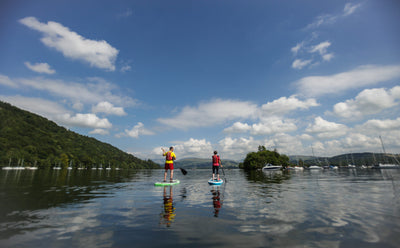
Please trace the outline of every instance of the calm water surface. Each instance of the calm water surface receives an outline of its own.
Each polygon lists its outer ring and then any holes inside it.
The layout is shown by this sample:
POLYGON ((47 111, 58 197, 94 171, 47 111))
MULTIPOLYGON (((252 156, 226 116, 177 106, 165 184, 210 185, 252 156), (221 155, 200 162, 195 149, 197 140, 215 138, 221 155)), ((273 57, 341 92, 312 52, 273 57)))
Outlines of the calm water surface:
POLYGON ((51 170, 23 171, 0 171, 0 247, 190 247, 376 247, 400 247, 400 170, 364 170, 265 172, 246 173, 240 170, 225 170, 227 182, 221 186, 211 186, 207 184, 211 170, 188 170, 186 177, 176 170, 175 175, 182 183, 171 187, 155 187, 154 182, 163 178, 163 170, 117 171, 55 171, 51 170))

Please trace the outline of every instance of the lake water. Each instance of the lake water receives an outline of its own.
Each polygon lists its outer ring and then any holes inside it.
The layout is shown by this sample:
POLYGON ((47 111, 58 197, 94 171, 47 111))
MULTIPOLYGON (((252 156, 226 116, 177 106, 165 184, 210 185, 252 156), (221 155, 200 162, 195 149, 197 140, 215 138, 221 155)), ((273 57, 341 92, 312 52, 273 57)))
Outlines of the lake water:
POLYGON ((155 187, 154 182, 163 178, 163 170, 78 171, 46 170, 0 171, 0 247, 217 247, 400 247, 400 170, 376 170, 370 169, 273 172, 265 173, 261 171, 247 173, 241 170, 225 170, 227 182, 221 186, 208 186, 207 181, 211 175, 211 170, 188 170, 187 176, 175 169, 175 178, 180 179, 181 184, 170 187, 155 187))

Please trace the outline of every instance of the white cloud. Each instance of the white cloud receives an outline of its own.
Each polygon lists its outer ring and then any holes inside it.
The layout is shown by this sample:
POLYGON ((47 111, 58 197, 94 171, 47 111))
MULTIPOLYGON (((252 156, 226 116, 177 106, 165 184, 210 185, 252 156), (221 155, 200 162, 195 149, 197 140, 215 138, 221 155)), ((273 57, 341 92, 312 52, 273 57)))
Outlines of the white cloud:
POLYGON ((310 49, 310 53, 319 53, 321 56, 323 61, 330 61, 334 56, 334 54, 332 53, 327 53, 327 48, 331 46, 331 43, 328 41, 324 41, 326 42, 321 42, 320 44, 313 46, 310 49))
POLYGON ((214 150, 210 142, 205 139, 197 139, 191 138, 187 141, 183 142, 178 142, 180 143, 174 146, 175 150, 180 156, 180 158, 189 157, 209 157, 211 158, 213 150, 214 150))
POLYGON ((233 100, 224 100, 219 99, 199 104, 197 107, 184 107, 178 115, 171 118, 159 118, 158 121, 169 126, 181 129, 186 129, 192 127, 202 127, 211 126, 225 122, 237 119, 250 118, 255 116, 257 109, 257 105, 250 102, 237 101, 233 100))
POLYGON ((297 60, 293 61, 292 66, 292 68, 297 69, 301 69, 306 66, 308 65, 313 61, 311 60, 307 60, 295 59, 297 60))
POLYGON ((326 42, 322 42, 319 44, 311 47, 310 52, 313 53, 317 52, 321 55, 322 55, 326 54, 327 50, 328 47, 332 45, 331 44, 329 41, 324 41, 326 42))
POLYGON ((122 72, 131 71, 131 66, 127 65, 123 66, 120 70, 122 72))
POLYGON ((123 12, 117 15, 118 18, 127 18, 131 16, 132 16, 133 12, 129 7, 128 9, 127 9, 123 12))
POLYGON ((251 130, 251 125, 250 127, 247 123, 235 122, 232 126, 224 129, 224 132, 231 133, 243 133, 247 132, 251 130))
POLYGON ((0 74, 0 85, 1 85, 13 88, 18 88, 18 84, 16 83, 7 76, 3 75, 0 74))
MULTIPOLYGON (((334 53, 328 53, 327 50, 331 45, 330 41, 325 41, 320 43, 316 45, 308 46, 306 42, 304 40, 303 42, 298 44, 294 47, 291 49, 294 54, 297 55, 300 49, 303 48, 310 54, 317 53, 320 55, 323 61, 329 61, 334 57, 334 53)), ((292 64, 292 68, 297 69, 301 69, 311 64, 315 58, 314 56, 312 57, 314 58, 305 60, 300 58, 295 59, 292 64)), ((312 65, 320 64, 317 62, 312 65)))
POLYGON ((385 131, 393 131, 400 130, 400 117, 398 118, 393 120, 389 119, 383 120, 379 120, 375 119, 369 120, 359 127, 363 129, 364 130, 373 130, 374 132, 385 131))
POLYGON ((347 133, 348 129, 345 125, 327 121, 325 120, 321 117, 316 117, 314 121, 314 124, 311 124, 307 127, 306 132, 317 135, 318 138, 326 139, 339 137, 344 135, 347 133))
POLYGON ((106 119, 102 119, 98 117, 94 114, 83 114, 79 113, 74 115, 69 111, 59 104, 55 102, 38 98, 27 97, 19 96, 0 96, 2 100, 20 108, 31 112, 47 118, 61 125, 77 127, 93 128, 95 129, 97 128, 108 129, 112 127, 112 124, 106 119))
POLYGON ((126 113, 122 107, 114 107, 114 105, 109 102, 105 101, 101 101, 103 102, 100 102, 95 106, 92 107, 92 111, 95 113, 104 113, 112 115, 122 116, 126 115, 126 113))
POLYGON ((393 107, 400 103, 396 100, 400 99, 400 94, 397 93, 400 92, 400 86, 397 86, 388 91, 382 88, 372 89, 367 89, 358 94, 355 99, 351 99, 344 102, 337 103, 333 108, 333 112, 338 116, 343 118, 354 119, 360 118, 364 116, 378 113, 385 109, 393 107))
POLYGON ((29 62, 25 62, 24 64, 31 70, 39 73, 52 74, 56 73, 55 72, 55 70, 51 69, 50 65, 46 63, 40 63, 32 64, 29 62))
POLYGON ((307 134, 303 134, 299 136, 300 139, 305 141, 309 141, 314 139, 313 138, 311 135, 307 134))
POLYGON ((154 132, 151 131, 145 128, 144 129, 144 124, 140 122, 138 122, 133 128, 129 130, 127 129, 126 128, 125 133, 119 134, 118 133, 117 137, 126 136, 134 138, 139 138, 139 136, 144 135, 154 135, 154 132))
POLYGON ((68 126, 82 127, 89 128, 93 128, 97 129, 99 128, 104 129, 108 129, 112 127, 112 124, 105 118, 100 118, 98 117, 94 114, 90 113, 86 114, 78 113, 74 115, 72 115, 68 113, 60 115, 59 114, 56 118, 64 124, 68 126))
POLYGON ((226 137, 218 142, 218 144, 220 148, 219 154, 221 154, 221 158, 225 157, 227 158, 236 160, 240 159, 244 159, 247 153, 257 151, 259 145, 262 145, 263 142, 256 140, 253 139, 253 137, 245 138, 244 137, 240 138, 236 138, 226 137))
POLYGON ((0 99, 13 105, 20 108, 47 118, 51 120, 56 121, 56 116, 63 113, 68 113, 69 111, 59 104, 55 102, 38 98, 18 96, 0 96, 0 99))
POLYGON ((45 91, 53 95, 71 100, 74 104, 90 103, 92 104, 107 101, 116 104, 126 106, 131 106, 135 105, 137 101, 129 97, 112 93, 117 89, 116 85, 107 82, 100 78, 90 78, 86 79, 87 83, 86 84, 74 82, 69 82, 61 80, 41 78, 27 78, 11 79, 0 74, 0 83, 14 88, 30 88, 41 91, 45 91))
POLYGON ((250 125, 246 123, 236 122, 230 127, 224 129, 224 132, 229 133, 245 133, 249 132, 253 135, 267 135, 277 133, 297 131, 297 127, 293 121, 288 119, 286 120, 276 117, 271 117, 269 118, 265 118, 262 122, 250 125))
POLYGON ((344 8, 343 13, 344 16, 348 16, 354 13, 357 9, 361 7, 361 4, 346 3, 344 8))
POLYGON ((292 132, 297 130, 297 126, 290 120, 284 120, 280 118, 272 117, 267 120, 263 120, 263 122, 251 125, 251 134, 256 135, 266 135, 270 134, 279 133, 292 132))
POLYGON ((291 52, 292 51, 294 55, 297 55, 298 53, 302 48, 304 46, 304 42, 299 43, 295 45, 297 46, 291 48, 291 52))
POLYGON ((107 135, 109 134, 109 131, 104 129, 99 128, 97 129, 93 129, 95 130, 88 132, 91 134, 107 135))
POLYGON ((154 135, 155 133, 145 128, 143 123, 139 122, 130 130, 126 128, 124 133, 117 134, 116 137, 119 138, 125 136, 135 138, 139 138, 139 136, 144 135, 154 135))
POLYGON ((48 23, 41 23, 34 17, 27 17, 20 20, 20 22, 26 26, 43 34, 43 38, 40 40, 47 46, 53 48, 60 52, 66 57, 73 59, 84 61, 95 67, 112 71, 115 71, 115 61, 118 54, 118 50, 110 45, 104 40, 99 41, 87 39, 56 22, 49 21, 48 23))
POLYGON ((311 29, 315 29, 323 25, 332 24, 336 22, 338 18, 338 16, 336 15, 328 14, 325 14, 317 16, 313 22, 309 24, 305 27, 306 30, 311 29))
POLYGON ((334 54, 332 53, 328 53, 330 54, 326 54, 322 55, 323 62, 324 61, 330 61, 334 56, 334 54))
POLYGON ((336 94, 350 89, 354 89, 392 80, 400 77, 400 65, 383 66, 369 65, 361 66, 353 70, 332 75, 326 76, 313 76, 305 77, 296 82, 295 83, 300 94, 307 96, 319 96, 327 94, 336 94))
POLYGON ((361 4, 346 3, 342 12, 334 14, 323 14, 316 17, 314 21, 306 26, 306 30, 310 29, 314 29, 324 25, 328 25, 336 23, 337 21, 354 13, 357 9, 361 7, 361 4))
POLYGON ((263 115, 277 115, 281 116, 298 109, 305 110, 311 108, 309 107, 314 107, 319 106, 319 105, 315 99, 313 98, 308 99, 304 101, 298 99, 297 96, 293 95, 288 98, 286 97, 282 97, 278 99, 271 102, 269 102, 261 106, 261 110, 263 111, 263 115))
POLYGON ((302 143, 300 138, 296 136, 292 136, 288 134, 283 133, 279 133, 264 142, 266 145, 269 141, 272 144, 270 149, 277 149, 277 151, 281 154, 291 155, 295 154, 299 155, 302 154, 306 154, 310 152, 311 151, 305 151, 302 143))

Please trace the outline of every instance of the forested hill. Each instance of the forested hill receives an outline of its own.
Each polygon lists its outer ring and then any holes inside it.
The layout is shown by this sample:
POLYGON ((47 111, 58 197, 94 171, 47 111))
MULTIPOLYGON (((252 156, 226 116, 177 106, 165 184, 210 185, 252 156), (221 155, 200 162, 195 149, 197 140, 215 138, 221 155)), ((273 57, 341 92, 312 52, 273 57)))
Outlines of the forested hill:
POLYGON ((36 165, 40 167, 50 167, 55 165, 64 167, 72 165, 74 167, 100 167, 139 168, 160 168, 159 165, 150 160, 144 161, 111 145, 86 136, 80 135, 76 133, 59 126, 55 123, 35 114, 22 110, 11 105, 0 101, 0 166, 7 166, 11 162, 11 166, 21 165, 28 166, 36 165))

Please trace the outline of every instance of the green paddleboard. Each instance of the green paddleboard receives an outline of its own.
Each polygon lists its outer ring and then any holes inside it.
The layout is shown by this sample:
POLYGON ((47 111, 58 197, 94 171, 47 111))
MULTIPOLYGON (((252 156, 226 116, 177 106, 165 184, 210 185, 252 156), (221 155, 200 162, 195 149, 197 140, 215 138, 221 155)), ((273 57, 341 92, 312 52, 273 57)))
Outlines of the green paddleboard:
POLYGON ((157 182, 156 181, 155 186, 167 186, 179 184, 181 182, 178 180, 174 180, 171 182, 172 181, 161 182, 157 182))

